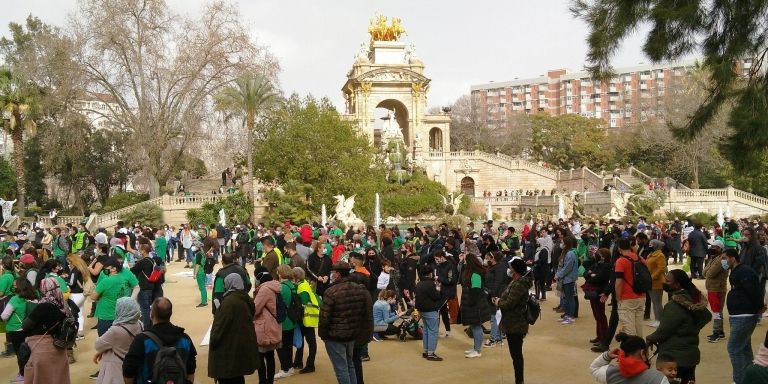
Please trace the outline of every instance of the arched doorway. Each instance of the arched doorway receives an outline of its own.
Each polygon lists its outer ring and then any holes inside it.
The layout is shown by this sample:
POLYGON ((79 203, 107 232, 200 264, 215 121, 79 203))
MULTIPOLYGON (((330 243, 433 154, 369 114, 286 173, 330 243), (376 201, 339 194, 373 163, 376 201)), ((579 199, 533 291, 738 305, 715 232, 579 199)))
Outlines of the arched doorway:
POLYGON ((439 128, 435 127, 429 131, 429 147, 430 151, 439 152, 443 152, 443 137, 442 132, 439 128))
POLYGON ((472 177, 466 176, 468 177, 464 177, 461 181, 461 192, 465 195, 469 197, 475 197, 475 183, 472 177))
POLYGON ((403 140, 406 146, 410 144, 409 112, 406 106, 401 101, 394 99, 387 99, 378 103, 374 110, 374 144, 378 146, 381 144, 381 136, 386 125, 389 121, 390 113, 394 114, 394 121, 399 126, 403 136, 403 140))

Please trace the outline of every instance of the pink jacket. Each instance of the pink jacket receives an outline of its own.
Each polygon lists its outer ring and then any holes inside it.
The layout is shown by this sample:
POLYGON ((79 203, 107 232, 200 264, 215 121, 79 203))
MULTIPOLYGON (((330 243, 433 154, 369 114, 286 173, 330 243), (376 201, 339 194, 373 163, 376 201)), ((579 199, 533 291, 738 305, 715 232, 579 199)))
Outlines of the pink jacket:
POLYGON ((256 333, 258 346, 264 348, 276 348, 280 346, 282 341, 282 328, 276 319, 276 296, 280 291, 280 282, 273 280, 262 284, 257 287, 256 293, 254 301, 255 307, 254 325, 256 333))

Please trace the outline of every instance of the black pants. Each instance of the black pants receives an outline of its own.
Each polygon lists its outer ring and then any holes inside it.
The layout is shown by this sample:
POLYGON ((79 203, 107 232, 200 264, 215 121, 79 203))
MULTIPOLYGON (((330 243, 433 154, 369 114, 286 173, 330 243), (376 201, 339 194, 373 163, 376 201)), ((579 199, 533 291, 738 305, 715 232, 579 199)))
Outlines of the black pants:
POLYGON ((363 346, 355 346, 353 350, 353 363, 354 365, 357 384, 364 384, 363 370, 362 363, 362 356, 363 346))
POLYGON ((445 328, 446 332, 450 332, 451 328, 450 317, 449 313, 448 302, 446 301, 440 309, 440 315, 445 328))
POLYGON ((546 295, 547 281, 549 274, 547 268, 535 275, 534 287, 535 289, 535 295, 540 299, 546 299, 546 295))
POLYGON ((6 333, 6 338, 7 342, 11 343, 13 347, 13 350, 17 353, 16 358, 17 356, 17 363, 19 370, 18 374, 23 375, 24 371, 24 367, 18 359, 18 351, 21 343, 25 341, 26 335, 24 331, 18 330, 20 331, 13 331, 6 333))
POLYGON ((618 325, 619 320, 618 315, 618 305, 614 295, 612 295, 611 306, 611 312, 609 320, 608 328, 605 339, 601 341, 604 346, 610 346, 612 340, 615 335, 618 325))
POLYGON ((303 364, 303 356, 304 346, 303 344, 301 348, 297 348, 294 359, 293 367, 301 366, 306 367, 314 367, 315 360, 317 348, 317 344, 315 332, 315 328, 301 326, 301 331, 305 341, 305 344, 308 348, 308 355, 307 359, 306 364, 307 365, 303 364))
POLYGON ((688 367, 680 367, 679 365, 678 370, 677 378, 680 379, 680 384, 687 384, 692 381, 695 381, 695 372, 696 366, 688 367))
POLYGON ((643 315, 644 320, 649 320, 650 318, 650 314, 652 305, 651 300, 650 294, 646 291, 646 298, 645 302, 644 317, 643 315))
POLYGON ((280 363, 281 370, 286 372, 292 368, 293 352, 293 340, 294 330, 285 331, 285 329, 282 333, 282 345, 278 352, 278 356, 280 363))
POLYGON ((704 257, 690 257, 690 270, 692 278, 703 278, 703 271, 704 257))
POLYGON ((238 377, 232 378, 218 378, 214 381, 218 384, 245 384, 245 380, 243 375, 238 377))
POLYGON ((272 350, 261 353, 261 363, 258 369, 259 384, 270 384, 274 383, 275 367, 275 358, 274 351, 272 350))
POLYGON ((509 350, 513 363, 516 384, 520 384, 524 383, 524 359, 522 351, 523 341, 525 335, 521 334, 517 334, 507 333, 506 336, 509 350))

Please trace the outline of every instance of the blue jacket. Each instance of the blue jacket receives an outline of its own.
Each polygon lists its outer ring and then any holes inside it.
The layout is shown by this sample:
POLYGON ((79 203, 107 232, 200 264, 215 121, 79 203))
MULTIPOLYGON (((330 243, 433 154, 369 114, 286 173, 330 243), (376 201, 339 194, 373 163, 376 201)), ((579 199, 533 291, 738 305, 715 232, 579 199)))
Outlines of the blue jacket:
POLYGON ((565 256, 562 267, 558 268, 556 275, 556 279, 561 280, 565 284, 572 283, 576 281, 578 277, 578 263, 576 255, 575 250, 569 250, 565 256))
POLYGON ((373 314, 374 326, 385 326, 394 322, 398 317, 396 313, 391 310, 390 304, 383 300, 377 300, 373 305, 373 314))

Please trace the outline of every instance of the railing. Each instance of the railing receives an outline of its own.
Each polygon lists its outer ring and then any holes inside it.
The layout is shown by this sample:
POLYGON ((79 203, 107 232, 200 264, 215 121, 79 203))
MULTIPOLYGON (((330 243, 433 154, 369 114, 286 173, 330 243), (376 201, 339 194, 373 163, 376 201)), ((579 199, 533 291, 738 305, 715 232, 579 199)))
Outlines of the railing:
POLYGON ((681 197, 685 198, 704 197, 725 197, 727 200, 728 194, 727 189, 695 189, 681 190, 675 189, 672 191, 670 191, 671 197, 681 197))
POLYGON ((589 182, 594 185, 597 186, 602 189, 605 185, 605 179, 602 177, 598 175, 588 168, 583 166, 585 181, 589 178, 589 182))
POLYGON ((158 205, 162 202, 162 197, 159 197, 136 204, 132 205, 116 210, 102 214, 98 215, 94 223, 98 226, 104 222, 113 221, 117 221, 121 219, 124 215, 132 211, 141 205, 146 204, 151 204, 158 205))
POLYGON ((734 196, 738 198, 742 199, 759 204, 763 205, 768 206, 768 199, 760 196, 755 195, 745 191, 734 189, 734 196))
POLYGON ((472 197, 471 200, 473 202, 477 202, 485 204, 491 202, 489 203, 515 204, 519 204, 520 200, 521 200, 521 196, 502 196, 500 197, 494 196, 490 197, 472 197))
POLYGON ((428 158, 443 158, 460 159, 464 158, 469 159, 482 159, 510 169, 525 169, 530 171, 555 180, 557 179, 557 171, 553 169, 547 168, 529 161, 515 158, 502 154, 495 154, 479 151, 452 151, 450 152, 428 152, 428 158))
POLYGON ((646 183, 650 182, 654 180, 655 179, 651 177, 635 168, 634 166, 629 166, 628 171, 629 175, 632 176, 636 177, 640 179, 646 183))

